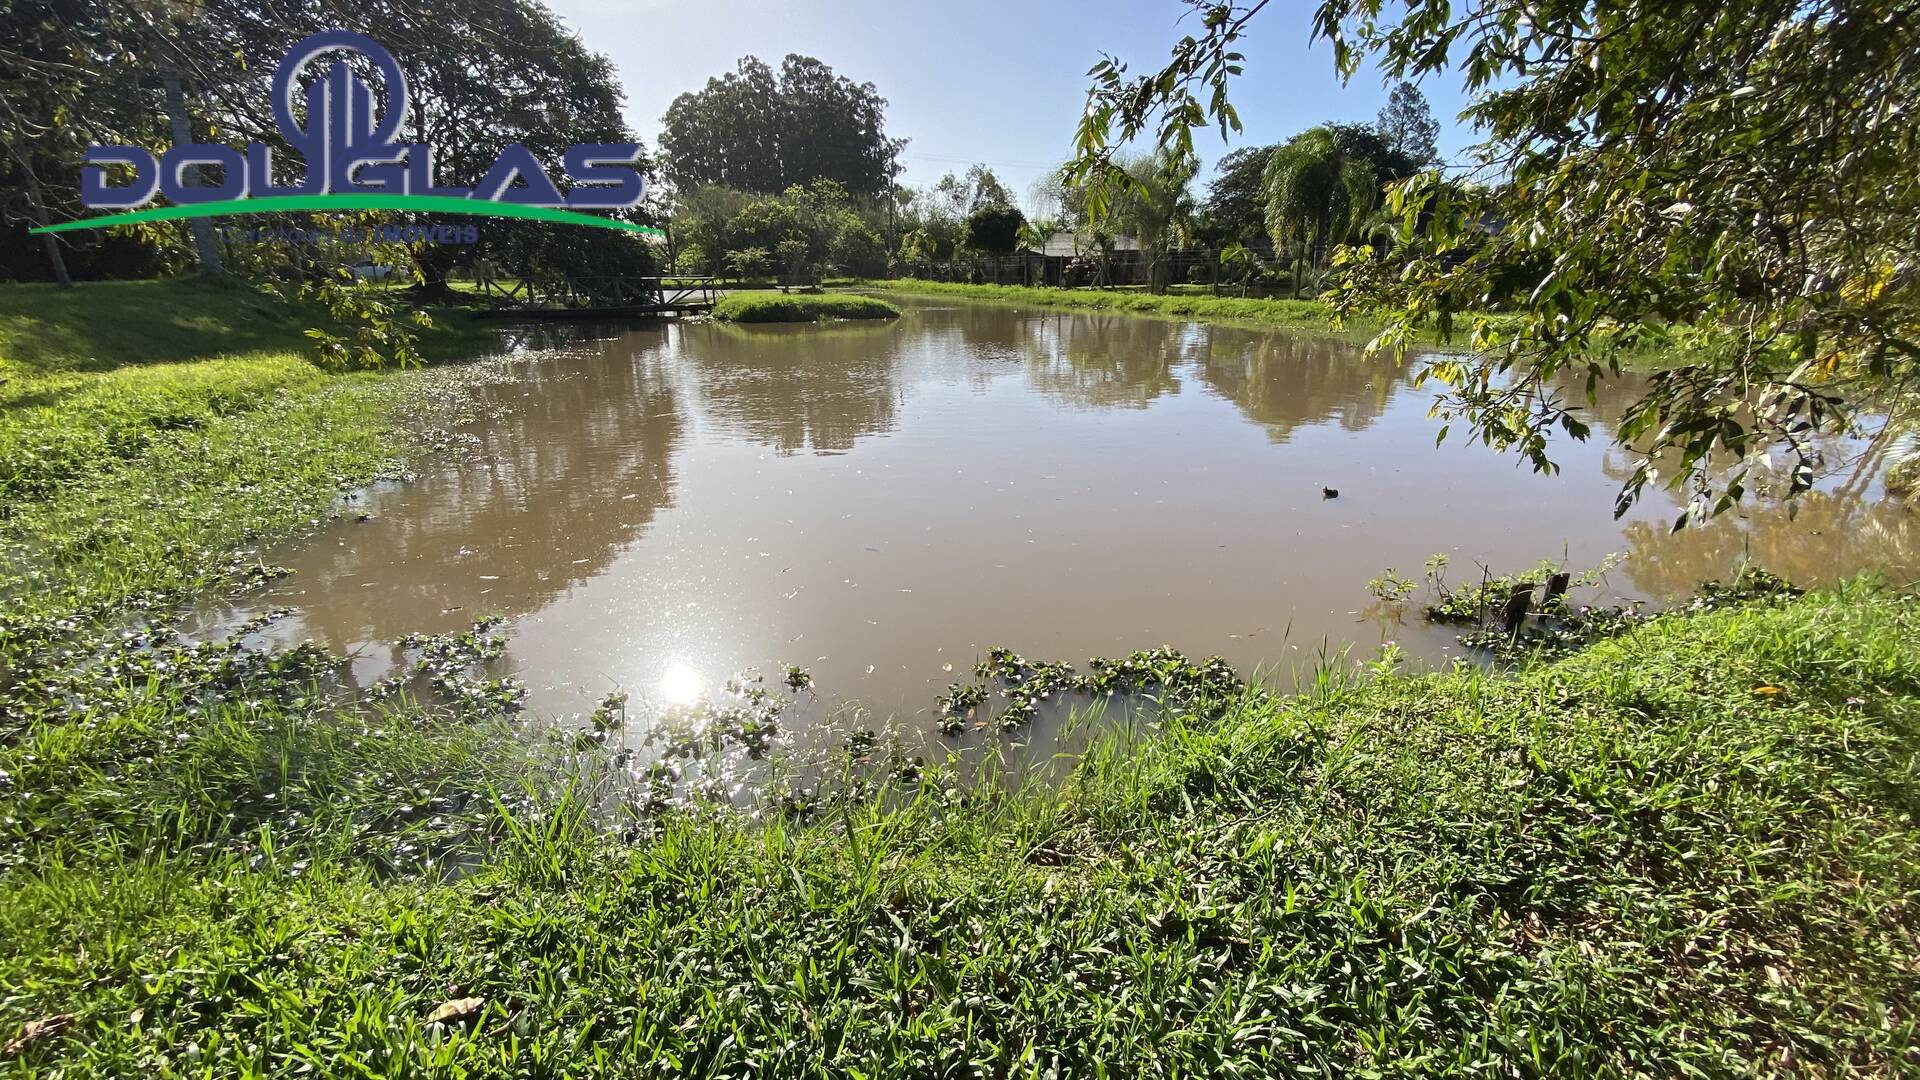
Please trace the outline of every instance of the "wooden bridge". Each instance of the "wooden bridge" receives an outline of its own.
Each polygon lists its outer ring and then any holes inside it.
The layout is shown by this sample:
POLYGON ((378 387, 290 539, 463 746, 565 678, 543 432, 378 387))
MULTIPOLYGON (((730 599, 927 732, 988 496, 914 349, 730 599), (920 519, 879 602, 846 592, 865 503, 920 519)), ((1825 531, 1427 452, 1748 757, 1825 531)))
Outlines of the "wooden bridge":
POLYGON ((659 277, 612 276, 581 276, 539 280, 521 279, 509 284, 496 278, 479 283, 488 301, 490 315, 542 319, 648 317, 673 317, 710 312, 717 298, 713 277, 664 279, 659 277))

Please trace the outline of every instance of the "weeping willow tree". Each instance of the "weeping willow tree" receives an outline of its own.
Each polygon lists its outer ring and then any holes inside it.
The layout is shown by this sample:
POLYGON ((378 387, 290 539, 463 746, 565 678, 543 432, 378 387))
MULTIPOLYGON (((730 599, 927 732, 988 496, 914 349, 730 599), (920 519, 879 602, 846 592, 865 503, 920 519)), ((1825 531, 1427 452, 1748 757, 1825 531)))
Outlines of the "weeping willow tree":
POLYGON ((1375 164, 1344 149, 1332 127, 1320 126, 1302 133, 1271 153, 1264 176, 1267 226, 1277 248, 1290 247, 1294 250, 1294 296, 1301 292, 1301 266, 1303 259, 1316 268, 1323 267, 1331 246, 1345 241, 1375 208, 1379 192, 1375 164))

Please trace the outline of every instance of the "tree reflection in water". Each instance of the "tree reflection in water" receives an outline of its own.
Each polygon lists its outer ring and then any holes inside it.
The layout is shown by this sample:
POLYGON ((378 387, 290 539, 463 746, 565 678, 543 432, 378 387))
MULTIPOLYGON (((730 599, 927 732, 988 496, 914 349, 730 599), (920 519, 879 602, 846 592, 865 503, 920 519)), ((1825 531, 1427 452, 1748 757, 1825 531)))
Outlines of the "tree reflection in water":
MULTIPOLYGON (((1546 477, 1458 439, 1436 449, 1429 393, 1410 385, 1407 368, 1343 340, 1149 318, 980 305, 910 304, 906 318, 890 325, 753 327, 688 324, 607 330, 531 329, 510 380, 485 390, 499 414, 470 428, 480 456, 370 498, 371 521, 344 520, 267 557, 297 570, 229 619, 285 603, 297 613, 270 632, 286 640, 309 636, 385 661, 403 633, 457 631, 485 613, 509 617, 508 666, 530 682, 535 710, 586 710, 610 689, 684 700, 742 670, 807 666, 821 694, 814 717, 852 699, 926 733, 935 695, 992 644, 1071 662, 1161 645, 1287 676, 1321 648, 1367 653, 1391 635, 1416 662, 1442 662, 1459 651, 1451 633, 1414 624, 1381 627, 1367 617, 1366 582, 1391 566, 1408 575, 1439 551, 1464 575, 1480 562, 1502 572, 1561 557, 1578 570, 1625 552, 1613 587, 1658 600, 1751 563, 1807 585, 1874 568, 1909 579, 1920 565, 1913 511, 1877 496, 1869 467, 1831 480, 1793 515, 1761 491, 1742 511, 1671 533, 1674 499, 1660 492, 1617 522, 1610 501, 1631 464, 1606 441, 1635 380, 1599 388, 1592 442, 1556 446, 1564 472, 1546 477)), ((1829 460, 1850 465, 1859 447, 1835 441, 1829 460)), ((1032 733, 1052 733, 1064 717, 1046 715, 1032 733)))

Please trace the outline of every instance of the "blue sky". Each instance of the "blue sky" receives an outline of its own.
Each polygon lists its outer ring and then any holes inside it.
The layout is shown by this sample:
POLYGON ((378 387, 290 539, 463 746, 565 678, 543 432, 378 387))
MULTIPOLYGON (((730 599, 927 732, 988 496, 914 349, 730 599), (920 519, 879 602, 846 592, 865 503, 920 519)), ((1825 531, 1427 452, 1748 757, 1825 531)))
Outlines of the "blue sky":
MULTIPOLYGON (((674 97, 731 68, 738 57, 753 54, 774 65, 789 51, 814 56, 856 81, 872 81, 886 99, 889 134, 908 138, 904 182, 921 187, 977 161, 986 163, 1022 198, 1032 180, 1065 157, 1085 98, 1086 72, 1105 51, 1124 59, 1136 73, 1160 66, 1175 39, 1198 28, 1179 0, 981 0, 969 4, 923 0, 548 0, 553 10, 616 64, 627 94, 629 122, 651 147, 656 144, 660 118, 674 97)), ((1372 120, 1387 95, 1376 74, 1364 72, 1344 87, 1335 75, 1326 42, 1309 44, 1311 2, 1276 0, 1253 22, 1243 47, 1248 67, 1233 94, 1246 131, 1227 145, 1212 131, 1197 138, 1207 179, 1217 158, 1232 147, 1279 141, 1319 122, 1372 120)), ((1441 155, 1455 160, 1476 139, 1453 120, 1464 101, 1456 83, 1430 81, 1422 86, 1442 124, 1441 155)))

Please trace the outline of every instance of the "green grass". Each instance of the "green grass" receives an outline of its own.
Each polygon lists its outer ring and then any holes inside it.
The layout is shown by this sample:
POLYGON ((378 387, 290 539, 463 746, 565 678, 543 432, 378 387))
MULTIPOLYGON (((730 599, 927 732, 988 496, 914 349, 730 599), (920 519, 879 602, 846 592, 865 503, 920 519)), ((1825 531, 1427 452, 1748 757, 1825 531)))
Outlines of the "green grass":
POLYGON ((280 1074, 352 1061, 362 1075, 1040 1075, 1673 1075, 1898 1073, 1914 1069, 1920 788, 1920 617, 1909 597, 1862 587, 1654 623, 1571 659, 1510 678, 1474 672, 1325 684, 1313 698, 1244 697, 1174 719, 1141 748, 1092 756, 1059 793, 968 790, 941 780, 838 803, 812 824, 679 815, 633 846, 595 830, 579 795, 551 791, 538 809, 487 812, 485 857, 459 881, 378 877, 335 811, 324 842, 279 835, 273 814, 361 801, 380 809, 488 781, 464 729, 386 725, 366 749, 323 722, 288 756, 290 704, 225 705, 217 724, 183 725, 165 705, 117 730, 48 730, 0 755, 0 768, 45 792, 73 784, 114 814, 46 813, 0 887, 0 987, 13 1020, 72 1013, 76 1026, 10 1063, 15 1073, 62 1067, 67 1075, 280 1074), (102 762, 81 773, 70 762, 85 749, 158 758, 123 780, 102 762), (441 1030, 423 1022, 443 1001, 479 997, 478 1016, 441 1030))
POLYGON ((1099 744, 1057 789, 968 785, 937 761, 909 777, 823 787, 807 808, 752 819, 699 808, 628 820, 607 751, 512 720, 514 689, 483 670, 501 644, 488 629, 416 644, 425 667, 393 692, 350 702, 331 695, 337 660, 314 646, 270 653, 182 641, 141 625, 193 590, 243 588, 253 545, 327 511, 337 491, 422 452, 398 417, 453 415, 421 374, 325 376, 299 357, 296 319, 177 282, 126 288, 146 320, 211 320, 212 357, 156 328, 150 354, 107 293, 88 319, 46 307, 34 290, 0 291, 10 476, 26 478, 0 504, 0 1042, 33 1021, 70 1015, 72 1025, 0 1059, 0 1075, 716 1076, 1881 1075, 1916 1072, 1920 894, 1920 612, 1910 596, 1872 585, 1654 620, 1567 659, 1508 675, 1466 669, 1422 678, 1328 664, 1297 698, 1252 690, 1182 708, 1144 738, 1099 744), (433 1009, 479 998, 472 1017, 433 1028, 433 1009))
MULTIPOLYGON (((984 285, 901 279, 858 282, 857 288, 909 295, 956 298, 977 301, 1100 311, 1235 324, 1342 337, 1364 343, 1382 330, 1383 321, 1370 317, 1352 317, 1335 326, 1329 308, 1317 300, 1209 296, 1193 286, 1176 287, 1170 294, 1154 295, 1137 288, 1101 289, 984 285)), ((1614 350, 1622 371, 1655 372, 1684 362, 1690 355, 1678 347, 1639 345, 1614 350)), ((1457 316, 1454 338, 1443 341, 1436 329, 1428 332, 1425 340, 1444 349, 1464 347, 1476 319, 1497 333, 1512 333, 1518 325, 1518 317, 1495 311, 1457 316)))
MULTIPOLYGON (((957 298, 978 301, 1111 312, 1236 324, 1344 337, 1364 342, 1380 331, 1384 323, 1375 318, 1354 317, 1335 327, 1329 307, 1317 300, 1212 296, 1187 287, 1159 296, 1135 288, 1105 289, 981 285, 900 279, 860 282, 858 288, 910 295, 957 298)), ((1472 321, 1482 319, 1495 331, 1508 332, 1518 321, 1511 315, 1484 313, 1458 317, 1454 347, 1466 341, 1472 321)), ((1675 362, 1671 353, 1631 351, 1619 355, 1623 368, 1655 369, 1675 362)), ((1429 333, 1428 341, 1445 346, 1436 332, 1429 333)))
POLYGON ((900 316, 897 306, 872 297, 843 294, 809 294, 733 293, 723 298, 713 309, 713 318, 721 321, 747 323, 778 323, 811 322, 834 319, 857 320, 893 319, 900 316))
POLYGON ((979 285, 902 279, 866 282, 861 287, 911 295, 940 296, 1047 307, 1059 307, 1254 324, 1276 328, 1327 333, 1333 330, 1327 307, 1318 301, 1204 296, 1185 294, 1155 295, 1136 290, 1071 289, 999 285, 979 285))
MULTIPOLYGON (((305 331, 315 316, 239 286, 165 281, 91 284, 69 289, 33 285, 0 287, 0 592, 10 626, 27 617, 61 620, 82 611, 109 617, 115 607, 146 598, 159 602, 245 574, 245 552, 253 543, 325 514, 339 492, 396 466, 422 444, 395 425, 398 411, 426 417, 433 392, 415 373, 328 375, 311 364, 305 331)), ((478 350, 490 339, 460 313, 442 314, 423 344, 435 356, 478 350)))

